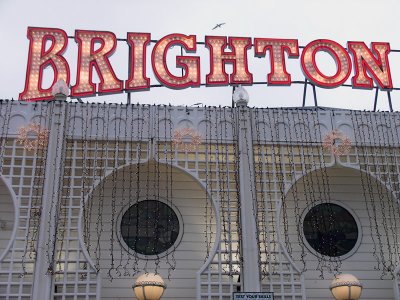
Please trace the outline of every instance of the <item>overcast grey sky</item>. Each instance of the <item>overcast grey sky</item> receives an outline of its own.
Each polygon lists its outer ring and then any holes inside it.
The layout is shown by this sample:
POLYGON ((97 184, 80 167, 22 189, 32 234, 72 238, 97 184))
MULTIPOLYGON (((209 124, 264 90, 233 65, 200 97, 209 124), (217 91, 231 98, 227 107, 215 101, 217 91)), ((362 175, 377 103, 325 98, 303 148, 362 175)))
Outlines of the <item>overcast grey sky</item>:
MULTIPOLYGON (((114 32, 118 38, 125 38, 127 32, 149 32, 155 40, 171 33, 195 34, 198 41, 204 41, 205 35, 288 38, 298 39, 300 45, 305 45, 315 39, 325 38, 334 40, 346 47, 347 40, 364 41, 369 45, 372 41, 389 42, 392 49, 400 49, 399 18, 400 0, 347 0, 325 1, 321 0, 285 1, 272 1, 204 0, 200 1, 160 0, 135 1, 77 0, 60 1, 40 0, 0 0, 0 79, 1 85, 0 98, 16 99, 24 87, 29 42, 26 36, 27 26, 60 28, 66 31, 68 35, 74 35, 75 29, 102 30, 114 32), (213 31, 214 24, 227 23, 221 28, 213 31)), ((200 102, 206 105, 231 105, 232 87, 191 88, 183 90, 173 90, 163 87, 144 92, 132 93, 132 102, 189 105, 200 102)), ((266 107, 289 106, 301 106, 303 87, 296 85, 289 87, 269 87, 265 85, 246 87, 250 95, 250 106, 266 107)), ((317 88, 318 104, 322 106, 362 109, 373 109, 374 91, 356 90, 350 88, 326 89, 317 88)), ((123 80, 127 79, 128 47, 125 42, 119 42, 112 60, 117 76, 123 80)), ((265 81, 269 68, 267 59, 250 59, 250 70, 254 75, 254 81, 265 81)), ((75 84, 77 47, 74 40, 70 39, 66 55, 71 68, 71 83, 75 84)), ((389 55, 394 86, 400 87, 400 53, 393 53, 389 55)), ((303 80, 299 59, 292 59, 288 65, 288 70, 292 75, 292 80, 303 80)), ((87 101, 126 102, 126 93, 110 96, 101 96, 84 99, 87 101)), ((202 83, 209 69, 208 52, 199 44, 198 50, 202 60, 202 83)), ((380 93, 378 109, 388 109, 386 93, 380 93)), ((400 91, 392 93, 394 110, 400 110, 400 91)), ((333 63, 329 60, 322 68, 328 72, 333 70, 333 63)), ((248 52, 249 57, 254 57, 254 48, 248 52)), ((312 98, 308 97, 307 104, 312 105, 312 98)), ((158 84, 151 75, 151 84, 158 84)), ((147 71, 151 74, 150 64, 147 71)), ((309 88, 308 96, 312 95, 309 88)), ((320 59, 327 59, 322 55, 320 59)))

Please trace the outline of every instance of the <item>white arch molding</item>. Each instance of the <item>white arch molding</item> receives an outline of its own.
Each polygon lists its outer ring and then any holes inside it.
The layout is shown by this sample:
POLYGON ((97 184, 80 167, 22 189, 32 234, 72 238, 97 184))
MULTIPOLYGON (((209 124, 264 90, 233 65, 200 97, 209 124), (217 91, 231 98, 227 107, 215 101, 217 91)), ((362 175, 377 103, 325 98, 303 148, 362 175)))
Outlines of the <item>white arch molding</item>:
MULTIPOLYGON (((16 238, 18 226, 19 214, 19 202, 17 197, 13 189, 9 180, 5 176, 1 174, 0 177, 0 188, 2 184, 3 185, 4 185, 6 189, 6 193, 7 191, 11 199, 6 199, 12 201, 13 208, 14 212, 13 217, 14 217, 11 234, 10 233, 9 240, 6 246, 0 254, 0 262, 3 261, 6 256, 10 250, 16 238)), ((4 199, 2 196, 2 200, 4 199)))
MULTIPOLYGON (((381 186, 390 198, 394 201, 393 205, 398 205, 395 195, 395 191, 389 187, 387 183, 382 181, 376 174, 361 169, 359 165, 353 164, 349 165, 341 162, 337 159, 334 163, 328 164, 326 166, 326 170, 328 173, 328 179, 329 177, 329 171, 335 168, 341 169, 345 172, 351 171, 351 172, 355 171, 359 172, 360 176, 370 176, 375 182, 381 186)), ((312 169, 297 177, 292 180, 291 184, 286 187, 285 192, 285 199, 290 198, 289 193, 293 187, 301 181, 303 177, 307 176, 311 176, 317 172, 322 172, 323 167, 321 166, 312 169)), ((400 261, 396 261, 397 265, 395 272, 395 280, 393 281, 394 287, 393 291, 395 299, 400 299, 400 283, 399 285, 400 277, 400 261)), ((288 253, 284 244, 284 239, 283 239, 281 230, 278 230, 279 242, 280 246, 286 254, 293 265, 295 267, 299 270, 299 267, 296 266, 296 263, 288 253)), ((277 217, 277 226, 281 226, 282 222, 282 201, 280 198, 278 206, 280 208, 277 210, 279 213, 277 217)), ((349 208, 349 204, 347 203, 334 200, 332 203, 337 203, 347 209, 349 208)), ((367 226, 361 224, 361 228, 358 230, 364 231, 367 226)), ((350 255, 343 258, 344 260, 356 253, 356 251, 350 255)), ((355 213, 354 209, 350 207, 350 212, 355 213)), ((380 276, 376 279, 380 281, 380 276)), ((307 273, 303 273, 304 277, 307 273)), ((375 264, 376 262, 374 259, 373 261, 375 264)), ((324 200, 323 203, 327 203, 324 200)), ((310 250, 310 255, 312 252, 310 250)))
MULTIPOLYGON (((214 256, 217 251, 221 236, 221 229, 220 214, 218 206, 218 200, 213 197, 205 187, 205 182, 197 177, 193 172, 187 170, 176 164, 167 164, 164 162, 158 162, 155 160, 148 157, 148 159, 141 161, 142 168, 147 170, 149 164, 157 164, 166 167, 167 165, 185 176, 189 176, 193 182, 198 185, 204 196, 204 201, 210 201, 210 207, 213 214, 214 221, 212 226, 215 226, 215 231, 212 237, 212 248, 209 253, 208 259, 203 264, 200 270, 204 269, 208 263, 214 256)), ((116 173, 121 173, 124 169, 128 169, 128 172, 132 172, 129 169, 139 164, 137 163, 129 163, 116 168, 109 169, 101 179, 96 181, 92 186, 90 192, 88 192, 84 200, 86 206, 89 200, 93 202, 92 198, 94 193, 106 180, 118 175, 113 174, 116 173)), ((85 258, 91 268, 95 271, 96 269, 96 264, 93 257, 90 254, 83 240, 83 211, 81 207, 79 214, 79 218, 78 239, 85 258)), ((105 276, 100 272, 98 274, 99 285, 101 285, 101 277, 105 276)), ((101 299, 101 292, 99 287, 97 299, 101 299)), ((118 228, 118 221, 116 225, 114 228, 118 228)), ((143 195, 139 197, 144 200, 143 195)), ((143 173, 142 177, 147 176, 143 173)), ((136 195, 135 191, 132 195, 136 195)), ((153 199, 149 196, 149 200, 153 199)), ((132 205, 136 202, 132 201, 132 205)), ((150 266, 148 271, 151 271, 150 266)), ((138 255, 139 258, 143 258, 138 255)), ((199 288, 198 286, 193 288, 199 288)))

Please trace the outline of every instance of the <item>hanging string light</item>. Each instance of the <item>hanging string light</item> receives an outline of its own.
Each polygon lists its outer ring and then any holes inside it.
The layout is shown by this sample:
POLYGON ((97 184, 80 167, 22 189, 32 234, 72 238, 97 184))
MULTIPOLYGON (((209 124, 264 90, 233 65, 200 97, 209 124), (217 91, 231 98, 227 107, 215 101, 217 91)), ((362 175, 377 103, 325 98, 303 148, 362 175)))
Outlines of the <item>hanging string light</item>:
POLYGON ((100 145, 101 149, 100 158, 100 164, 98 167, 102 170, 100 179, 99 190, 98 203, 96 215, 97 216, 95 229, 96 231, 96 245, 94 250, 95 260, 95 265, 98 272, 100 271, 100 262, 102 253, 101 242, 101 238, 104 226, 103 219, 105 191, 106 180, 105 179, 106 173, 108 166, 109 160, 108 156, 109 150, 108 143, 109 145, 108 131, 108 127, 105 125, 108 124, 109 116, 109 111, 107 108, 107 114, 105 113, 107 106, 104 104, 100 104, 102 109, 101 114, 104 118, 103 126, 99 134, 103 135, 104 139, 100 145))
MULTIPOLYGON (((238 150, 239 142, 239 134, 238 121, 235 117, 236 111, 230 107, 228 108, 224 108, 225 140, 232 139, 232 144, 225 144, 225 152, 226 168, 229 181, 227 185, 227 192, 229 203, 229 212, 231 220, 228 229, 231 235, 230 238, 230 247, 229 255, 230 261, 229 270, 232 275, 237 274, 242 266, 238 266, 237 262, 241 262, 241 257, 239 253, 242 231, 238 217, 241 208, 240 199, 239 166, 240 159, 238 150), (232 123, 228 123, 227 120, 232 120, 232 123), (231 124, 230 128, 227 124, 231 124), (231 263, 235 260, 235 264, 231 263), (234 238, 236 236, 239 238, 234 238)), ((250 188, 253 196, 253 187, 251 184, 250 188)))
MULTIPOLYGON (((317 147, 311 146, 313 165, 320 169, 318 172, 313 172, 313 176, 316 178, 317 196, 319 200, 318 204, 322 204, 324 208, 322 213, 320 213, 320 219, 318 222, 318 232, 327 232, 318 252, 323 253, 322 270, 325 269, 331 273, 338 274, 342 263, 342 257, 335 252, 338 250, 327 250, 332 252, 327 255, 325 249, 335 249, 336 237, 340 234, 338 225, 337 224, 336 215, 332 206, 330 181, 326 167, 323 149, 320 145, 322 135, 320 131, 319 123, 317 120, 317 111, 311 111, 306 114, 306 123, 314 128, 314 140, 319 143, 317 147), (311 117, 314 119, 311 121, 311 117)), ((321 270, 321 277, 324 278, 324 274, 321 270)))
MULTIPOLYGON (((397 126, 391 126, 395 124, 395 120, 396 114, 392 113, 387 113, 383 114, 380 114, 381 123, 383 123, 382 118, 383 117, 386 129, 383 133, 384 136, 386 132, 386 135, 383 147, 388 153, 386 161, 387 165, 387 183, 395 196, 399 194, 399 190, 397 182, 397 164, 396 160, 397 150, 392 143, 391 145, 389 141, 395 142, 396 140, 394 129, 397 130, 397 126)), ((391 198, 389 193, 385 193, 388 195, 388 200, 390 218, 393 224, 390 226, 392 235, 394 239, 394 257, 399 257, 399 241, 398 237, 399 227, 398 221, 400 214, 400 208, 397 201, 395 197, 391 198)))
MULTIPOLYGON (((121 126, 122 120, 129 120, 128 110, 129 104, 119 106, 120 118, 118 124, 118 137, 122 137, 123 139, 120 143, 118 138, 117 141, 117 147, 122 149, 121 154, 117 156, 117 162, 122 161, 117 164, 122 164, 122 170, 119 170, 119 173, 122 173, 122 178, 118 178, 118 180, 121 180, 122 189, 120 197, 119 206, 119 211, 123 208, 127 202, 127 180, 128 176, 127 176, 126 172, 130 172, 130 168, 125 165, 131 162, 128 161, 127 152, 129 148, 128 143, 128 124, 123 125, 123 133, 121 133, 121 126)), ((126 259, 125 254, 126 252, 121 245, 119 248, 119 262, 115 270, 117 277, 121 277, 123 275, 122 271, 124 271, 124 275, 127 271, 123 265, 123 261, 126 259)), ((116 230, 121 230, 117 223, 116 230)))
POLYGON ((230 263, 227 270, 227 263, 226 265, 227 257, 225 256, 229 255, 229 241, 231 240, 230 236, 231 232, 229 232, 228 228, 230 220, 229 219, 229 210, 228 212, 229 200, 227 199, 226 184, 227 180, 225 171, 226 165, 225 158, 223 149, 223 145, 224 140, 223 136, 224 132, 222 127, 224 120, 223 116, 223 112, 224 108, 219 107, 217 113, 217 128, 219 127, 216 143, 215 161, 216 175, 216 184, 218 191, 218 195, 220 202, 220 210, 222 218, 222 226, 223 234, 222 232, 223 246, 221 252, 222 267, 225 274, 231 274, 230 263))
MULTIPOLYGON (((299 241, 300 251, 300 259, 302 266, 301 270, 306 271, 306 264, 305 260, 306 254, 306 250, 304 240, 304 236, 305 235, 301 234, 302 228, 301 216, 302 212, 300 206, 301 201, 299 197, 300 196, 300 192, 297 181, 298 177, 298 172, 296 166, 296 161, 300 160, 300 149, 301 145, 295 140, 298 136, 298 126, 294 126, 294 137, 293 134, 293 130, 288 130, 288 136, 285 129, 285 141, 287 145, 289 161, 289 171, 291 175, 291 183, 292 185, 290 189, 294 204, 294 211, 296 230, 299 241)), ((296 110, 290 112, 290 121, 293 125, 295 122, 294 115, 298 115, 300 112, 296 110)), ((289 246, 288 248, 289 255, 292 255, 292 247, 289 246)), ((300 176, 305 176, 302 172, 300 176)))
MULTIPOLYGON (((35 149, 35 154, 33 160, 33 166, 35 169, 35 176, 32 176, 31 183, 32 181, 32 188, 30 191, 31 196, 32 194, 28 218, 28 227, 24 251, 22 255, 22 269, 21 278, 27 274, 26 267, 26 259, 28 255, 30 260, 36 260, 36 256, 37 250, 36 251, 38 237, 39 233, 42 213, 42 196, 44 184, 44 177, 45 161, 44 159, 47 148, 36 147, 35 149)), ((49 108, 42 105, 40 107, 40 120, 43 120, 42 116, 47 113, 42 111, 49 108)), ((7 116, 4 117, 5 121, 7 120, 7 116)), ((10 109, 9 115, 11 115, 11 111, 10 109)), ((3 127, 7 127, 5 123, 3 127)), ((2 149, 6 149, 4 145, 2 149)))
MULTIPOLYGON (((130 208, 131 206, 133 194, 133 187, 135 171, 139 164, 135 160, 134 136, 138 128, 134 127, 135 106, 129 103, 126 107, 127 120, 130 120, 130 126, 127 125, 125 131, 126 136, 125 140, 127 144, 126 146, 127 156, 127 163, 131 166, 126 167, 129 174, 128 179, 129 185, 127 193, 128 203, 127 207, 130 208), (129 119, 128 116, 128 109, 129 111, 129 119)), ((124 271, 123 276, 127 277, 131 276, 131 271, 135 274, 136 265, 131 270, 129 266, 133 254, 130 247, 126 247, 127 254, 124 265, 121 258, 120 263, 124 271)), ((128 226, 128 236, 131 236, 131 226, 128 226)), ((128 224, 131 224, 131 213, 128 216, 128 224)), ((121 202, 121 208, 126 205, 126 201, 121 202)), ((122 246, 119 251, 123 251, 122 246)), ((122 252, 121 254, 120 254, 122 259, 122 252)), ((122 176, 125 177, 125 175, 122 176)), ((125 183, 124 186, 125 189, 125 183)))
POLYGON ((277 253, 278 238, 276 229, 277 227, 275 211, 277 197, 281 198, 281 195, 275 193, 274 180, 278 181, 276 166, 277 159, 276 153, 275 134, 273 126, 276 124, 271 115, 272 110, 267 110, 262 112, 263 124, 267 124, 265 126, 271 130, 264 129, 264 137, 265 141, 270 141, 270 145, 265 145, 265 152, 264 154, 265 158, 263 163, 267 179, 267 186, 265 187, 268 192, 267 197, 268 206, 267 211, 271 212, 265 215, 269 218, 266 222, 268 225, 263 230, 271 226, 271 230, 267 230, 269 239, 267 252, 269 256, 268 268, 266 270, 269 280, 272 280, 273 275, 277 273, 274 261, 280 259, 269 254, 273 253, 277 253), (271 133, 271 136, 267 136, 267 132, 271 133))
MULTIPOLYGON (((386 250, 388 254, 387 265, 387 273, 393 280, 393 275, 396 267, 394 263, 394 259, 396 244, 394 247, 391 245, 390 236, 394 237, 395 235, 393 230, 395 226, 393 223, 393 218, 390 217, 390 205, 389 203, 393 201, 390 196, 387 197, 388 194, 384 185, 388 183, 388 174, 389 170, 388 159, 389 154, 387 153, 388 147, 385 143, 385 139, 382 121, 377 119, 377 114, 370 114, 370 121, 374 124, 381 124, 371 133, 374 139, 377 143, 376 147, 377 149, 377 155, 372 158, 375 166, 375 174, 382 182, 373 179, 374 186, 378 193, 379 203, 382 218, 382 222, 385 235, 384 235, 386 242, 386 250)), ((385 128, 386 132, 391 129, 385 128)))
MULTIPOLYGON (((94 119, 95 125, 91 124, 91 128, 89 136, 94 136, 92 143, 93 147, 92 152, 93 154, 91 158, 93 162, 92 165, 90 180, 94 185, 97 181, 99 177, 100 179, 104 170, 101 170, 98 166, 102 164, 102 150, 99 149, 99 144, 102 142, 99 134, 99 121, 101 113, 101 104, 97 102, 97 104, 89 106, 91 107, 90 111, 91 115, 98 116, 94 119)), ((94 192, 88 193, 86 191, 82 185, 81 193, 83 198, 87 199, 86 203, 82 202, 82 207, 84 219, 84 241, 89 253, 92 253, 92 226, 93 218, 95 214, 93 210, 94 200, 94 192)), ((83 138, 88 140, 88 135, 83 138)), ((89 108, 86 113, 89 114, 89 108)), ((88 189, 92 189, 92 187, 88 187, 88 189)))
MULTIPOLYGON (((377 197, 375 196, 374 189, 376 189, 376 184, 380 184, 370 176, 367 176, 369 188, 372 194, 372 199, 371 199, 374 203, 375 209, 377 212, 377 216, 382 213, 382 221, 378 229, 383 229, 383 233, 381 233, 382 250, 383 258, 382 263, 383 267, 382 272, 382 277, 389 273, 393 272, 392 263, 392 248, 390 245, 388 233, 388 221, 386 217, 385 208, 386 204, 382 194, 378 190, 377 197), (388 253, 389 259, 386 259, 385 254, 388 253)), ((379 177, 380 170, 382 163, 382 159, 381 150, 379 146, 379 140, 377 140, 381 138, 376 130, 368 130, 367 133, 368 141, 376 141, 378 145, 371 147, 371 151, 373 152, 371 157, 373 168, 369 168, 369 172, 375 173, 379 177)), ((372 118, 372 114, 366 114, 365 117, 368 124, 374 124, 372 118)))
MULTIPOLYGON (((94 203, 89 198, 90 203, 85 203, 86 198, 91 185, 89 178, 89 174, 91 166, 89 165, 90 159, 90 153, 88 149, 92 147, 88 140, 92 135, 93 124, 88 120, 92 120, 91 116, 93 112, 93 105, 87 105, 85 110, 86 112, 85 118, 85 122, 81 122, 82 141, 82 146, 79 152, 82 159, 82 171, 81 200, 80 204, 84 218, 83 227, 83 239, 85 244, 90 252, 90 232, 88 229, 91 216, 89 208, 94 203)), ((76 109, 74 113, 74 124, 76 117, 76 109)), ((98 118, 96 118, 96 123, 98 123, 98 118)), ((77 107, 77 104, 74 104, 75 108, 77 107)), ((71 127, 75 129, 75 126, 71 127)), ((92 180, 93 183, 93 177, 92 180)))
POLYGON ((267 146, 263 144, 267 141, 266 134, 271 131, 266 128, 265 110, 261 109, 255 109, 255 127, 257 144, 256 149, 255 169, 258 180, 258 187, 256 195, 259 209, 261 213, 260 225, 258 230, 259 234, 259 251, 261 266, 261 272, 263 279, 267 278, 269 282, 271 279, 272 261, 270 257, 270 253, 271 241, 267 228, 272 227, 270 231, 274 231, 275 227, 274 223, 269 222, 269 215, 267 212, 267 203, 271 203, 270 175, 267 166, 270 162, 268 160, 267 146), (264 124, 265 128, 260 128, 260 124, 264 124))
MULTIPOLYGON (((312 147, 314 146, 312 137, 310 135, 310 130, 305 126, 310 126, 307 122, 308 110, 298 110, 296 116, 295 124, 303 124, 303 129, 299 126, 295 126, 296 135, 296 139, 299 143, 299 154, 301 158, 301 179, 302 187, 304 191, 305 207, 315 207, 319 200, 316 195, 315 190, 315 185, 312 172, 309 174, 310 170, 318 168, 314 165, 312 147)), ((320 272, 320 277, 323 277, 323 271, 327 264, 320 252, 316 250, 317 264, 317 268, 320 272)), ((313 215, 311 220, 312 224, 312 233, 317 236, 320 224, 323 224, 317 215, 313 215)), ((299 223, 297 235, 299 236, 303 234, 303 222, 300 216, 296 218, 299 223)), ((326 245, 321 245, 318 247, 326 247, 326 245)), ((301 255, 306 256, 307 252, 301 255)))
MULTIPOLYGON (((165 124, 164 137, 164 155, 166 164, 165 179, 165 189, 166 199, 167 205, 172 206, 173 178, 174 151, 173 150, 172 143, 166 141, 172 136, 172 125, 170 107, 168 106, 164 106, 164 119, 169 124, 165 124)), ((168 279, 170 279, 173 271, 176 267, 175 252, 176 248, 176 244, 174 243, 172 252, 167 252, 166 258, 166 262, 168 266, 168 279)), ((167 231, 171 230, 170 229, 170 222, 167 222, 167 231)))
POLYGON ((362 185, 363 195, 365 200, 366 210, 370 221, 369 226, 371 239, 373 243, 373 255, 376 259, 378 265, 374 268, 378 270, 383 270, 383 275, 386 269, 386 266, 381 233, 379 229, 380 227, 377 216, 377 207, 374 198, 373 186, 372 185, 371 178, 368 174, 368 164, 369 150, 367 146, 367 142, 370 141, 370 137, 367 137, 363 126, 367 124, 363 118, 363 112, 352 112, 351 115, 357 152, 357 158, 360 165, 360 176, 362 185))
MULTIPOLYGON (((110 281, 114 279, 114 275, 118 276, 120 275, 117 271, 115 267, 116 261, 114 250, 116 238, 116 217, 117 185, 117 178, 119 165, 120 139, 121 122, 121 118, 114 118, 114 136, 115 140, 111 143, 113 150, 109 164, 112 171, 111 182, 112 186, 111 191, 111 229, 110 244, 109 251, 111 259, 111 263, 108 272, 108 276, 110 281)), ((116 115, 118 109, 117 107, 113 108, 109 104, 108 111, 113 110, 116 115)), ((107 123, 111 122, 109 113, 107 123)))
MULTIPOLYGON (((156 143, 155 147, 156 151, 155 160, 155 183, 154 187, 156 190, 154 194, 157 201, 160 201, 160 190, 166 188, 161 185, 161 181, 160 148, 162 144, 166 144, 161 141, 160 130, 162 127, 164 131, 166 127, 167 129, 166 119, 160 116, 160 110, 162 110, 162 106, 158 106, 156 109, 156 116, 155 116, 157 124, 156 139, 155 143, 156 143)), ((161 217, 161 213, 159 205, 156 205, 155 220, 154 228, 155 230, 153 251, 156 250, 157 243, 160 239, 160 234, 159 221, 161 217)), ((159 252, 155 251, 156 255, 155 264, 155 272, 157 275, 159 269, 160 259, 159 252)), ((168 214, 167 227, 167 231, 171 224, 170 214, 168 214)), ((164 105, 164 112, 166 108, 164 105)))
MULTIPOLYGON (((56 229, 55 227, 56 235, 56 242, 54 268, 54 273, 58 274, 65 273, 66 269, 65 268, 66 262, 68 258, 67 255, 67 250, 65 246, 65 236, 70 229, 68 225, 68 211, 73 201, 71 198, 71 187, 72 175, 73 164, 72 159, 65 154, 63 157, 63 171, 62 176, 60 180, 61 194, 59 198, 60 203, 59 208, 60 206, 59 220, 56 229)), ((67 115, 76 115, 76 105, 72 106, 67 106, 67 115)), ((74 127, 75 125, 75 117, 71 125, 74 127)), ((64 143, 68 143, 67 141, 64 143)), ((64 153, 66 152, 64 149, 64 153)))
POLYGON ((227 240, 226 257, 226 262, 225 262, 228 266, 228 272, 230 275, 233 274, 233 266, 232 262, 233 258, 233 246, 232 242, 234 239, 234 234, 233 229, 234 221, 232 220, 233 216, 233 208, 234 203, 231 198, 231 187, 230 183, 231 179, 231 171, 229 167, 230 163, 229 156, 229 145, 225 142, 228 138, 228 127, 227 108, 223 108, 221 112, 221 118, 223 121, 223 132, 221 142, 221 152, 222 162, 221 166, 225 171, 226 180, 220 179, 222 182, 222 186, 225 202, 226 220, 227 218, 226 231, 230 234, 228 242, 227 240))
MULTIPOLYGON (((168 166, 167 185, 166 183, 167 191, 167 204, 172 205, 173 197, 173 188, 174 184, 173 169, 173 164, 175 157, 174 159, 173 151, 172 142, 170 145, 170 149, 171 153, 170 156, 170 160, 168 166)), ((176 269, 177 263, 175 256, 176 251, 176 243, 172 246, 174 247, 172 252, 167 254, 167 264, 169 265, 168 272, 168 279, 170 279, 172 272, 176 269)), ((172 111, 168 110, 168 121, 169 119, 168 134, 170 138, 172 135, 172 121, 171 112, 172 111)))
MULTIPOLYGON (((321 195, 321 204, 325 204, 324 206, 328 215, 323 222, 327 222, 330 233, 328 240, 328 245, 335 245, 335 237, 340 236, 340 229, 338 225, 337 218, 332 205, 332 195, 330 179, 327 169, 327 164, 323 149, 323 145, 321 148, 320 144, 322 140, 322 135, 321 128, 319 120, 319 109, 311 112, 311 116, 312 120, 307 118, 308 123, 314 128, 314 136, 315 140, 318 145, 316 148, 315 165, 319 167, 320 172, 315 172, 317 179, 317 185, 321 195), (321 181, 318 180, 320 173, 321 175, 321 181)), ((340 269, 342 265, 342 258, 339 256, 334 256, 328 255, 329 267, 329 271, 333 272, 335 275, 339 274, 340 269)), ((348 151, 350 152, 350 147, 348 151)))
POLYGON ((271 134, 273 144, 272 149, 274 160, 276 181, 279 189, 279 193, 278 197, 281 202, 282 208, 283 222, 283 226, 285 242, 287 246, 289 245, 288 222, 287 203, 285 200, 285 175, 286 175, 284 163, 284 159, 283 154, 285 145, 282 145, 281 129, 286 133, 286 128, 285 123, 281 120, 281 116, 277 110, 273 108, 272 113, 272 121, 271 125, 274 124, 274 127, 271 134), (283 128, 278 125, 283 124, 283 128))
MULTIPOLYGON (((81 194, 80 204, 83 217, 83 241, 89 253, 92 254, 92 232, 91 227, 93 214, 94 196, 92 189, 97 180, 98 176, 97 164, 98 154, 98 136, 100 112, 100 105, 98 104, 85 105, 86 114, 85 118, 86 122, 81 122, 82 128, 81 127, 82 136, 81 145, 82 149, 77 148, 76 152, 81 153, 82 163, 82 176, 81 180, 77 179, 81 184, 80 194, 81 194), (94 119, 93 116, 97 116, 94 119)), ((83 270, 80 276, 80 280, 87 280, 88 276, 88 262, 84 262, 80 264, 80 269, 83 270)), ((75 106, 80 106, 79 104, 75 104, 75 106)))

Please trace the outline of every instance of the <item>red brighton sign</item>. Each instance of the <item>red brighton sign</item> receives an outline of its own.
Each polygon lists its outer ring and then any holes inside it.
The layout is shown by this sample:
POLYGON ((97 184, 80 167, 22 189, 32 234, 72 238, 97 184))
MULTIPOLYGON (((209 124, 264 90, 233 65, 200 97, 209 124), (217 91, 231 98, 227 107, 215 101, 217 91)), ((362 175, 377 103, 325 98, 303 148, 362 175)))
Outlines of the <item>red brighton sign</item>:
MULTIPOLYGON (((294 39, 255 38, 241 37, 205 36, 205 44, 210 54, 210 72, 206 76, 206 86, 237 84, 249 85, 253 84, 253 76, 248 67, 248 53, 254 45, 254 55, 262 58, 267 56, 266 63, 270 65, 270 72, 266 77, 266 83, 270 85, 291 85, 291 77, 286 68, 286 59, 300 59, 302 71, 311 83, 327 88, 334 88, 343 84, 350 76, 353 68, 352 87, 372 89, 375 83, 380 89, 391 90, 393 87, 388 56, 391 47, 387 42, 373 42, 370 48, 363 42, 348 42, 347 49, 334 41, 326 39, 315 40, 306 45, 300 56, 298 40, 294 39), (330 76, 323 73, 316 62, 316 55, 322 51, 328 53, 336 63, 336 73, 330 76), (225 69, 226 64, 233 64, 233 72, 228 75, 225 69)), ((77 71, 75 84, 71 88, 71 97, 82 97, 102 94, 148 90, 150 86, 150 80, 147 76, 146 67, 147 48, 151 42, 151 33, 127 33, 126 41, 129 47, 129 73, 126 80, 117 78, 110 60, 117 47, 117 39, 114 33, 105 31, 76 30, 74 37, 78 47, 77 71), (93 70, 97 73, 101 83, 93 83, 93 70)), ((69 85, 71 76, 68 62, 63 55, 68 45, 68 36, 62 29, 28 27, 27 36, 30 42, 26 78, 24 91, 19 95, 19 100, 46 100, 53 99, 51 88, 43 88, 43 72, 46 67, 51 67, 54 72, 53 85, 61 78, 69 85)), ((156 42, 151 53, 151 65, 155 76, 162 85, 175 89, 200 86, 201 82, 200 66, 201 60, 199 56, 180 55, 176 57, 176 67, 183 69, 182 76, 176 76, 171 73, 166 59, 169 49, 174 46, 181 46, 186 53, 196 53, 197 47, 196 35, 170 34, 156 42)))

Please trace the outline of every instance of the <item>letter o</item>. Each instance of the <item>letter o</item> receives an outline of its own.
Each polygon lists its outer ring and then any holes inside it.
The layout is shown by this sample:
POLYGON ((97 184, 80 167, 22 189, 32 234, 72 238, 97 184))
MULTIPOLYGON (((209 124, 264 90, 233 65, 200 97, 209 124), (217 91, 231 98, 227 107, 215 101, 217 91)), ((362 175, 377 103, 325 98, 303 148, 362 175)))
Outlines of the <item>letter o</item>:
POLYGON ((351 59, 347 51, 339 44, 331 40, 322 39, 324 40, 315 40, 309 43, 304 49, 301 56, 301 61, 302 69, 306 77, 312 82, 319 86, 330 88, 334 88, 341 85, 349 78, 351 71, 351 59), (332 76, 327 76, 321 72, 316 63, 316 55, 319 51, 323 51, 327 53, 335 60, 337 67, 337 72, 332 76))

